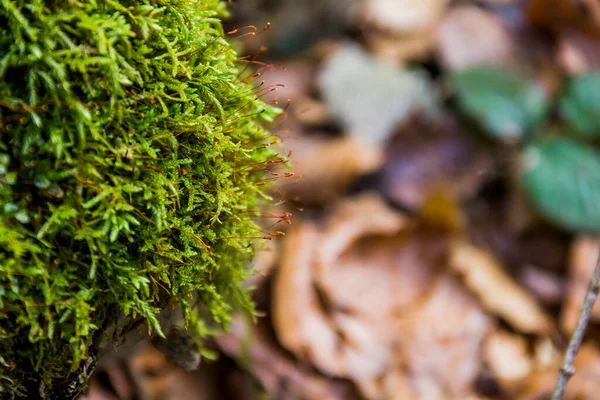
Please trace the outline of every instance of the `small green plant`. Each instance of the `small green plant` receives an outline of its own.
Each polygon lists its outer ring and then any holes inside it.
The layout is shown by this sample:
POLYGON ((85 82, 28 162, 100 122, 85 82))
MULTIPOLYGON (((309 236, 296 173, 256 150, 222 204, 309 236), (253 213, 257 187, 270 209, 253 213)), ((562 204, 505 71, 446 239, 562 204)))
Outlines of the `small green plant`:
POLYGON ((556 102, 557 118, 550 118, 551 100, 534 79, 511 70, 492 68, 474 68, 459 72, 451 77, 451 83, 457 93, 459 107, 468 116, 475 120, 485 134, 498 141, 516 143, 522 146, 519 180, 525 192, 541 214, 554 223, 570 231, 600 232, 600 157, 597 140, 600 136, 600 72, 593 72, 575 77, 566 83, 561 98, 556 102))
POLYGON ((145 320, 153 334, 162 335, 157 313, 169 301, 182 309, 188 328, 200 336, 210 330, 210 325, 226 325, 233 307, 253 308, 242 283, 248 273, 257 227, 252 220, 263 196, 264 173, 269 164, 280 161, 274 150, 263 143, 273 140, 259 120, 272 121, 279 111, 257 100, 254 86, 240 77, 235 52, 223 32, 220 19, 226 12, 226 3, 215 0, 1 0, 0 9, 0 119, 0 398, 75 398, 92 370, 96 347, 108 326, 117 325, 117 337, 128 328, 119 324, 123 317, 145 320))

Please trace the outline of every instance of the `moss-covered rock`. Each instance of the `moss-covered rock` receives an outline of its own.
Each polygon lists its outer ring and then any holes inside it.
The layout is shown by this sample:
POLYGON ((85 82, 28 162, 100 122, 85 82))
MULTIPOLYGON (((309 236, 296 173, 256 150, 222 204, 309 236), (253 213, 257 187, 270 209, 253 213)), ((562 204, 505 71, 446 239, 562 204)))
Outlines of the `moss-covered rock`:
POLYGON ((258 119, 271 120, 278 111, 258 101, 252 83, 243 81, 235 65, 236 55, 223 32, 220 19, 226 11, 224 3, 216 0, 4 0, 0 2, 0 154, 0 398, 27 397, 74 398, 93 368, 95 349, 106 327, 120 322, 122 316, 146 320, 153 335, 162 334, 157 314, 168 300, 182 308, 190 329, 200 336, 212 325, 226 324, 232 308, 252 305, 241 283, 249 272, 248 261, 253 251, 252 241, 259 233, 252 219, 261 197, 265 168, 278 158, 271 148, 262 144, 269 136, 258 119))

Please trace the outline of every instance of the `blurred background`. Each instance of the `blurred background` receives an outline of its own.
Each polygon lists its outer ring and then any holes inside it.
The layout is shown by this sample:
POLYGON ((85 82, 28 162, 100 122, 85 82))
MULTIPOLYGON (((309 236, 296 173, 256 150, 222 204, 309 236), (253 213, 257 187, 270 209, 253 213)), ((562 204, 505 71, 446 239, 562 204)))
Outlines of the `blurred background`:
MULTIPOLYGON (((600 124, 600 5, 597 0, 232 0, 226 29, 240 48, 242 73, 257 84, 262 99, 286 109, 272 127, 293 167, 270 170, 276 206, 263 212, 260 224, 271 233, 254 261, 257 275, 251 279, 259 317, 256 325, 244 315, 236 317, 229 333, 212 339, 208 345, 218 358, 188 372, 176 367, 153 344, 144 344, 128 357, 102 363, 85 400, 348 399, 388 400, 548 399, 598 254, 600 223, 600 158, 597 153, 600 124)), ((565 399, 600 399, 600 307, 596 308, 565 399)))

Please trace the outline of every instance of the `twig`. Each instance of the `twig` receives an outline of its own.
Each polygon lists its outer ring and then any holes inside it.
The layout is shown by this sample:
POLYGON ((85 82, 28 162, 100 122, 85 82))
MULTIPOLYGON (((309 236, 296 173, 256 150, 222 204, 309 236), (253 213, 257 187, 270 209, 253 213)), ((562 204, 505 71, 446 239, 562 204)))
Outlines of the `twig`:
POLYGON ((600 254, 595 267, 586 293, 584 302, 577 321, 575 329, 571 337, 567 350, 563 364, 559 371, 559 377, 552 396, 552 400, 562 400, 568 381, 575 373, 574 360, 582 342, 593 307, 600 291, 600 254))

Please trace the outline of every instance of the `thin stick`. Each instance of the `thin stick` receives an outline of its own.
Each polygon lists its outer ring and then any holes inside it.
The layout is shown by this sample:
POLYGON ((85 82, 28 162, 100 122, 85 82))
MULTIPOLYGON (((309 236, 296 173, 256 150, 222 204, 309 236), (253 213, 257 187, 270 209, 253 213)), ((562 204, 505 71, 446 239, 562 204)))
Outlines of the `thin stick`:
POLYGON ((552 396, 552 400, 562 400, 565 392, 568 381, 575 373, 574 360, 582 342, 587 326, 594 304, 600 292, 600 254, 586 293, 584 302, 577 321, 576 326, 569 343, 563 364, 559 371, 559 377, 552 396))

